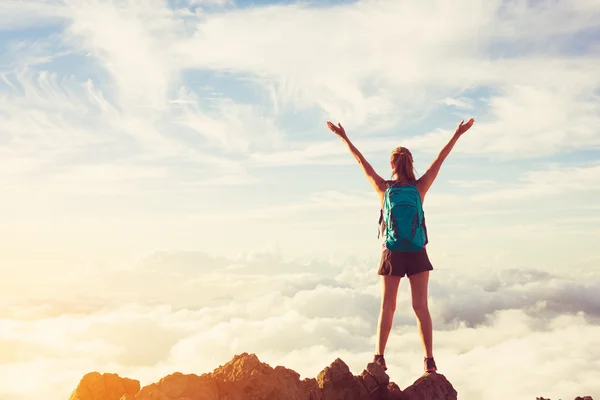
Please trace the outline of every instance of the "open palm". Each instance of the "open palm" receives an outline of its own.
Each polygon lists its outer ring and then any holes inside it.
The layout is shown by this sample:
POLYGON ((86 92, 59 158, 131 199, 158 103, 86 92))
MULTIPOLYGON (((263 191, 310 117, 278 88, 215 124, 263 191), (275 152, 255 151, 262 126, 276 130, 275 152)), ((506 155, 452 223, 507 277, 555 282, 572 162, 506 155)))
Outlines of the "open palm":
POLYGON ((337 126, 336 125, 329 121, 327 123, 328 128, 332 131, 337 135, 342 138, 346 138, 347 137, 345 131, 345 130, 339 122, 337 126))
POLYGON ((473 126, 474 122, 474 118, 472 118, 466 123, 464 123, 464 120, 461 121, 456 130, 456 134, 461 135, 467 131, 473 126))

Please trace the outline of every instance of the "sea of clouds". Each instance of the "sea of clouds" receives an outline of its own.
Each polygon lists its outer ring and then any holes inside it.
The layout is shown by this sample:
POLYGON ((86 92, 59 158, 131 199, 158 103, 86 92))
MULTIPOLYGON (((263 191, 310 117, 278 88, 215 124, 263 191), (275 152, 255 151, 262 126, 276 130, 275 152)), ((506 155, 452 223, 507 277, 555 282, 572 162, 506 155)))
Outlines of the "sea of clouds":
MULTIPOLYGON (((0 320, 0 398, 23 400, 39 398, 66 399, 84 374, 90 371, 113 372, 140 380, 143 386, 175 371, 198 374, 211 371, 241 352, 251 352, 272 366, 283 365, 300 373, 302 377, 313 377, 339 356, 358 374, 372 358, 380 300, 380 285, 376 270, 377 259, 332 262, 327 260, 288 261, 275 251, 263 251, 227 259, 196 252, 159 252, 148 255, 129 267, 87 272, 64 279, 63 283, 3 308, 0 320)), ((439 367, 464 399, 485 398, 491 399, 548 397, 557 398, 600 392, 600 306, 600 279, 591 271, 587 277, 556 274, 539 269, 490 268, 484 271, 465 271, 456 265, 431 272, 430 307, 434 324, 434 348, 439 367)), ((397 312, 386 352, 391 379, 403 387, 410 384, 421 374, 423 353, 411 307, 408 281, 403 280, 399 291, 397 312)))

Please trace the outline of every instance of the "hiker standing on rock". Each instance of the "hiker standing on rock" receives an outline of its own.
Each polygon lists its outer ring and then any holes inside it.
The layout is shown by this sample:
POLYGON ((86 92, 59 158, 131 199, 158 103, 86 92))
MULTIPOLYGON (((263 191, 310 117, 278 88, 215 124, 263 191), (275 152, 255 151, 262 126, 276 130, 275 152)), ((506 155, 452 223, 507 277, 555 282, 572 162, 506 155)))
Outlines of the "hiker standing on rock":
POLYGON ((327 127, 341 138, 362 168, 369 181, 379 196, 381 209, 379 222, 381 226, 380 233, 383 233, 382 253, 378 273, 381 277, 382 285, 382 300, 378 325, 376 349, 373 361, 378 363, 386 370, 384 352, 391 328, 396 305, 397 294, 401 277, 406 275, 410 282, 412 303, 425 353, 424 368, 426 372, 433 372, 437 370, 432 348, 432 324, 428 306, 428 289, 429 273, 433 268, 426 251, 428 240, 422 204, 426 194, 436 178, 442 164, 462 134, 471 128, 474 122, 472 117, 466 124, 462 120, 449 142, 445 145, 424 175, 418 179, 415 178, 412 154, 406 147, 398 147, 392 151, 390 162, 392 173, 392 180, 385 180, 375 172, 373 168, 348 138, 341 124, 335 125, 328 121, 327 127))

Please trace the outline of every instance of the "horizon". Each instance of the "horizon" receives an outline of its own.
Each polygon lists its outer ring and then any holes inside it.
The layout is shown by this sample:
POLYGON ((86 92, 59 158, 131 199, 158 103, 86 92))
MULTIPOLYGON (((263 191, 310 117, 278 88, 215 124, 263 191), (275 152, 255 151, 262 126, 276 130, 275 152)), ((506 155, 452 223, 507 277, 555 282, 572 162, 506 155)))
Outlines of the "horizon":
MULTIPOLYGON (((67 398, 87 371, 112 372, 149 384, 172 372, 207 373, 242 352, 255 353, 262 362, 294 369, 303 377, 313 377, 339 356, 356 375, 373 357, 380 298, 378 266, 382 243, 377 239, 378 199, 352 155, 325 122, 342 123, 350 139, 384 179, 390 176, 389 156, 396 145, 410 148, 421 177, 461 121, 474 117, 475 125, 459 139, 423 203, 429 236, 427 249, 434 268, 430 275, 429 303, 433 321, 433 346, 438 367, 463 398, 565 398, 581 395, 600 396, 600 277, 600 204, 600 4, 597 0, 513 1, 437 0, 276 1, 222 0, 6 0, 0 15, 0 399, 67 398)), ((386 353, 389 376, 402 388, 412 383, 422 370, 422 350, 411 305, 407 278, 400 283, 397 310, 386 353)))

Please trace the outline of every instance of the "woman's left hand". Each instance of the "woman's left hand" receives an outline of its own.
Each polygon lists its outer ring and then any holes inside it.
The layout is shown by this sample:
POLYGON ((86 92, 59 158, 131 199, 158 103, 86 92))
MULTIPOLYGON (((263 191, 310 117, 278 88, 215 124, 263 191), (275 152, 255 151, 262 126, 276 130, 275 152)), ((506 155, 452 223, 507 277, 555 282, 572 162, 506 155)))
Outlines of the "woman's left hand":
POLYGON ((344 129, 340 123, 339 122, 337 126, 332 123, 328 121, 327 124, 328 128, 341 138, 344 139, 348 138, 344 129))

